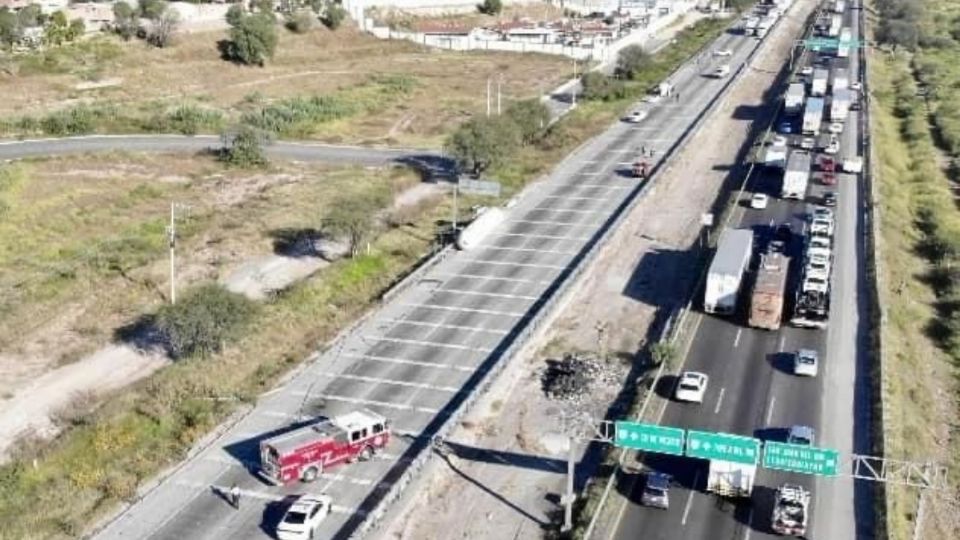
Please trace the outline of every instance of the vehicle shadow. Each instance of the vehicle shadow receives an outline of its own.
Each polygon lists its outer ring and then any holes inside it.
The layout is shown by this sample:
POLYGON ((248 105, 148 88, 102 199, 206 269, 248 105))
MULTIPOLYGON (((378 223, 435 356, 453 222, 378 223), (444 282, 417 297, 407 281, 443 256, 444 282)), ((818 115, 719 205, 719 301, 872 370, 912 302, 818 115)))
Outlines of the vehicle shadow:
POLYGON ((277 528, 286 512, 299 497, 296 495, 288 495, 281 500, 268 502, 264 508, 259 526, 262 531, 272 539, 277 533, 277 528))
POLYGON ((766 360, 774 370, 793 376, 793 354, 789 352, 774 352, 766 355, 766 360))
POLYGON ((672 374, 663 374, 657 382, 654 390, 657 396, 663 399, 674 401, 673 396, 674 396, 675 388, 679 380, 679 376, 672 374))
POLYGON ((754 431, 754 437, 763 441, 786 442, 789 433, 789 429, 782 427, 767 427, 765 428, 759 428, 754 431))

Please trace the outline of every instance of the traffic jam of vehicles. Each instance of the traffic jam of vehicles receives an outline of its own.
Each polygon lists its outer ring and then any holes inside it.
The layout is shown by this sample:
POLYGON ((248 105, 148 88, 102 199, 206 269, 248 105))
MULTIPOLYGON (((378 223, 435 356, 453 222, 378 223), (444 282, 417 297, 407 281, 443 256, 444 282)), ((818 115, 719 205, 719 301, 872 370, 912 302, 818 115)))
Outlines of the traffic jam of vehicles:
MULTIPOLYGON (((802 208, 803 222, 799 227, 789 219, 760 226, 724 229, 720 236, 705 281, 702 300, 704 312, 750 328, 776 332, 784 325, 820 331, 828 327, 836 224, 835 214, 841 177, 855 180, 863 167, 856 136, 843 137, 851 123, 850 112, 860 110, 862 86, 850 64, 851 29, 843 26, 844 13, 849 11, 844 0, 826 0, 815 23, 812 38, 837 40, 838 47, 808 50, 787 83, 780 111, 763 143, 756 159, 761 180, 754 183, 755 192, 741 201, 747 212, 764 211, 778 198, 790 209, 802 208)), ((782 535, 806 536, 812 495, 808 488, 792 481, 776 488, 769 522, 771 532, 782 535)), ((752 496, 757 465, 749 465, 710 459, 705 490, 723 497, 748 499, 752 496)), ((693 371, 679 372, 673 395, 674 401, 701 404, 709 391, 709 374, 693 371)), ((824 353, 807 347, 790 352, 789 370, 796 380, 817 378, 824 353)), ((649 472, 640 502, 655 508, 666 508, 669 498, 663 472, 649 472)), ((813 447, 816 434, 811 426, 795 425, 784 430, 782 443, 813 447)), ((761 37, 770 28, 765 15, 748 16, 742 28, 761 37)), ((854 124, 849 135, 856 135, 854 124)))

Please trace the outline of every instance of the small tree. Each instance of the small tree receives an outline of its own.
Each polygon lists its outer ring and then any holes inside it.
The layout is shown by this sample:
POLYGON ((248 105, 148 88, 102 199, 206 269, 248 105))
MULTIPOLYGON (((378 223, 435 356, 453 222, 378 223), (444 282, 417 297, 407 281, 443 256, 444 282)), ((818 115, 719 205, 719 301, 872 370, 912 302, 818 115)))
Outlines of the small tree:
POLYGON ((43 13, 40 4, 30 4, 17 12, 16 13, 18 22, 21 28, 32 27, 42 25, 45 21, 46 17, 43 13))
POLYGON ((274 9, 275 5, 273 0, 252 0, 252 12, 263 15, 268 17, 272 20, 276 20, 275 10, 274 9))
POLYGON ((222 137, 224 145, 221 155, 221 161, 233 166, 244 168, 260 167, 265 166, 268 162, 264 148, 265 143, 269 142, 269 137, 264 133, 250 126, 242 126, 237 133, 231 137, 225 133, 222 137))
POLYGON ((165 10, 153 22, 147 41, 156 47, 163 48, 167 46, 170 42, 171 37, 179 26, 181 21, 179 12, 168 5, 165 10))
POLYGON ((245 15, 245 13, 242 4, 233 4, 227 11, 225 15, 225 19, 228 24, 232 27, 237 26, 240 21, 245 15))
POLYGON ((153 21, 159 19, 167 9, 169 4, 164 0, 138 0, 138 12, 139 16, 153 21))
POLYGON ((513 122, 503 117, 480 117, 469 120, 460 126, 448 139, 446 145, 447 150, 457 161, 461 168, 472 171, 476 175, 499 165, 513 153, 522 143, 520 128, 513 122))
POLYGON ((205 357, 220 351, 227 341, 240 335, 243 329, 256 315, 257 305, 252 301, 240 295, 228 291, 218 284, 205 285, 188 292, 177 304, 167 305, 160 309, 156 318, 156 326, 166 342, 172 357, 176 359, 194 356, 205 357))
POLYGON ((478 5, 477 8, 480 13, 490 15, 496 15, 502 12, 503 7, 502 0, 484 0, 483 3, 478 5))
POLYGON ((330 2, 326 7, 325 13, 323 18, 323 22, 330 30, 334 30, 338 29, 346 18, 347 14, 346 10, 339 4, 330 2))
POLYGON ((638 78, 642 72, 649 68, 652 62, 652 58, 641 45, 630 45, 619 52, 616 70, 617 76, 631 80, 638 78))
POLYGON ((113 4, 114 24, 114 29, 124 40, 128 40, 137 34, 139 24, 137 14, 131 5, 124 1, 119 1, 113 4))
POLYGON ((519 127, 521 139, 524 144, 530 144, 535 142, 539 139, 550 122, 551 117, 549 108, 538 99, 530 99, 512 103, 505 111, 504 116, 514 122, 519 127))
POLYGON ((291 31, 297 33, 306 33, 312 29, 316 20, 316 15, 308 10, 300 10, 287 15, 285 26, 291 31))
POLYGON ((17 14, 13 12, 7 7, 2 7, 0 10, 0 41, 3 45, 8 47, 13 45, 20 39, 21 33, 21 27, 19 23, 17 14))
POLYGON ((230 40, 227 46, 227 56, 234 61, 249 65, 258 65, 263 66, 267 58, 272 58, 277 44, 277 36, 274 21, 271 17, 261 14, 243 15, 235 21, 229 33, 230 40))
POLYGON ((379 209, 375 201, 370 197, 355 194, 340 196, 331 206, 321 225, 321 230, 324 234, 337 238, 343 238, 348 241, 350 256, 355 257, 368 238, 372 235, 376 225, 375 218, 376 214, 379 209))
POLYGON ((66 34, 67 41, 72 41, 84 35, 86 28, 83 19, 79 18, 74 18, 76 19, 71 20, 67 29, 66 34))
POLYGON ((601 73, 597 72, 587 72, 581 79, 582 90, 581 97, 587 100, 597 100, 606 101, 620 98, 625 95, 625 88, 623 82, 601 73))

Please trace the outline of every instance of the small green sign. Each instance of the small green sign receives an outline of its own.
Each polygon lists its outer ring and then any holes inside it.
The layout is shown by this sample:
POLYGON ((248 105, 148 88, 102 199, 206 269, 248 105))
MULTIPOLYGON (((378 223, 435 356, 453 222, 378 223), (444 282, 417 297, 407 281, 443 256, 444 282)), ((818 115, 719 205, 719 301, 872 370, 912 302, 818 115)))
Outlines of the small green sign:
POLYGON ((615 434, 614 445, 622 447, 653 452, 677 455, 683 455, 684 437, 684 430, 679 428, 665 427, 657 425, 632 422, 618 421, 615 425, 615 434))
POLYGON ((697 458, 713 460, 720 460, 755 465, 759 457, 761 443, 758 439, 737 435, 721 433, 704 432, 689 430, 686 452, 687 456, 697 458))
POLYGON ((803 41, 804 45, 809 48, 825 48, 836 49, 841 47, 848 48, 852 48, 859 47, 861 43, 859 40, 846 40, 842 41, 838 39, 822 38, 811 38, 803 41))
POLYGON ((763 464, 765 468, 808 474, 828 476, 837 476, 839 467, 839 452, 835 450, 801 445, 772 442, 767 442, 764 449, 763 464))

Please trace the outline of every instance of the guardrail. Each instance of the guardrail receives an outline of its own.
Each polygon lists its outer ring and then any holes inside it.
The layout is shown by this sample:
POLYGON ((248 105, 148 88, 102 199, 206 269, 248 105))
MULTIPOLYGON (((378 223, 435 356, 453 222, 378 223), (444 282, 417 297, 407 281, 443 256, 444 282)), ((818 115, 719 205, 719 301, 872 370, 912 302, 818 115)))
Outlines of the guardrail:
MULTIPOLYGON (((560 283, 557 289, 545 299, 526 325, 492 365, 470 392, 457 410, 450 414, 441 427, 432 435, 443 438, 454 429, 466 413, 470 411, 479 397, 489 389, 510 358, 519 352, 550 316, 592 261, 607 244, 615 231, 626 219, 638 203, 656 184, 660 171, 667 167, 679 148, 698 132, 707 117, 714 112, 733 84, 750 64, 756 53, 766 41, 769 32, 748 55, 744 62, 731 77, 727 79, 724 85, 681 136, 664 154, 649 180, 636 188, 614 212, 580 257, 580 263, 573 267, 560 283)), ((423 451, 411 461, 399 479, 395 481, 374 509, 367 512, 363 522, 351 538, 361 538, 376 527, 392 503, 399 499, 405 489, 419 472, 434 457, 431 451, 423 451)), ((671 73, 670 77, 688 64, 685 62, 671 73)))

